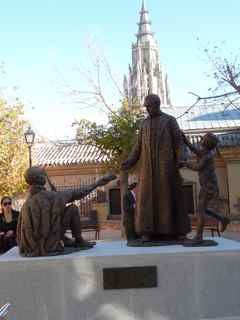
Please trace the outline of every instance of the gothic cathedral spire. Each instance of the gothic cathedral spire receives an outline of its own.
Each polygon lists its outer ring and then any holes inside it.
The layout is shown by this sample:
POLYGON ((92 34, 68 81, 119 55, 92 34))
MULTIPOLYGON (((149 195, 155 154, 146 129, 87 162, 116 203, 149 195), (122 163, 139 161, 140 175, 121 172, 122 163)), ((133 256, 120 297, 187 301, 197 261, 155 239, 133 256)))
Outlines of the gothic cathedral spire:
POLYGON ((138 24, 139 27, 137 37, 138 41, 142 41, 144 37, 146 41, 146 37, 147 38, 150 40, 153 36, 153 34, 151 30, 151 22, 149 18, 149 13, 145 8, 145 4, 144 0, 142 2, 142 8, 140 12, 140 21, 138 24))
POLYGON ((130 102, 135 104, 136 102, 142 104, 146 95, 150 93, 154 93, 159 95, 163 105, 171 105, 167 77, 164 73, 160 64, 158 44, 154 38, 154 34, 151 29, 151 22, 149 17, 149 13, 145 5, 145 1, 143 0, 140 15, 140 19, 138 25, 138 32, 136 35, 137 39, 136 43, 132 45, 132 64, 129 69, 129 81, 125 77, 124 84, 124 90, 127 95, 130 102))

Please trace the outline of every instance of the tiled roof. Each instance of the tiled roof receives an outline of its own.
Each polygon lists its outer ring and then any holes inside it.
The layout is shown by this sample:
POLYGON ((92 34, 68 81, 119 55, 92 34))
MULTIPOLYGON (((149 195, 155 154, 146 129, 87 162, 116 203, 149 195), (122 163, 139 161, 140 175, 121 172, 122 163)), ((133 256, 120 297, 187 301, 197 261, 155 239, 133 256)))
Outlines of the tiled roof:
MULTIPOLYGON (((181 129, 188 135, 190 135, 192 142, 196 143, 200 141, 200 135, 207 131, 212 131, 219 134, 220 143, 220 147, 233 146, 239 146, 240 144, 240 111, 236 109, 230 109, 224 110, 224 107, 220 105, 213 105, 209 106, 197 105, 188 112, 187 113, 188 107, 162 107, 162 111, 174 116, 177 120, 181 129), (232 132, 238 130, 239 132, 232 132)), ((69 141, 67 142, 59 142, 35 143, 33 150, 33 162, 39 165, 49 165, 53 166, 60 165, 89 164, 98 164, 106 162, 108 158, 105 154, 100 151, 97 147, 89 145, 79 144, 75 141, 69 141)))
MULTIPOLYGON (((107 162, 107 156, 100 151, 97 147, 89 145, 81 145, 76 142, 70 141, 71 142, 57 143, 39 143, 34 145, 33 152, 33 163, 40 165, 49 165, 49 166, 83 164, 102 164, 107 162)), ((240 132, 235 133, 220 134, 218 135, 220 142, 218 147, 223 147, 240 146, 240 132)), ((192 143, 196 144, 200 141, 201 137, 200 135, 189 135, 190 139, 192 143)))
POLYGON ((225 111, 225 107, 221 105, 197 105, 188 112, 187 113, 188 107, 165 107, 161 108, 163 112, 167 113, 177 118, 178 123, 182 130, 186 132, 192 133, 197 132, 201 133, 202 132, 211 130, 215 132, 228 131, 240 128, 240 110, 233 108, 227 108, 225 111))
POLYGON ((60 165, 89 164, 98 164, 103 163, 107 161, 107 156, 100 151, 97 147, 89 145, 78 144, 77 142, 69 141, 71 142, 66 142, 60 143, 62 142, 52 143, 39 143, 34 145, 33 152, 33 163, 40 165, 49 165, 53 166, 60 165))
MULTIPOLYGON (((228 147, 236 147, 240 146, 240 132, 229 132, 231 133, 218 134, 219 144, 218 146, 223 148, 228 147)), ((202 136, 198 135, 189 135, 188 138, 190 138, 191 142, 194 144, 196 144, 200 142, 202 136)))
POLYGON ((240 146, 240 132, 235 132, 237 133, 233 133, 223 134, 219 135, 220 145, 221 147, 236 146, 240 146))

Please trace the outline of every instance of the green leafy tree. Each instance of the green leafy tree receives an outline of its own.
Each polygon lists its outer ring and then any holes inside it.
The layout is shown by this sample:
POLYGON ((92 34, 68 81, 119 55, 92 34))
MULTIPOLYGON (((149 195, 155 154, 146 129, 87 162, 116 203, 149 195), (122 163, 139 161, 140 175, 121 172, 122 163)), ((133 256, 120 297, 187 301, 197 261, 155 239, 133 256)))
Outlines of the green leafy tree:
POLYGON ((99 125, 83 119, 78 122, 77 139, 80 143, 85 143, 93 145, 97 147, 108 156, 109 161, 106 164, 106 168, 111 169, 120 175, 120 179, 121 197, 123 202, 123 196, 127 190, 128 186, 128 173, 121 170, 121 164, 128 156, 136 140, 137 133, 141 126, 144 116, 144 115, 140 108, 129 108, 127 102, 124 102, 121 108, 113 112, 109 112, 108 117, 108 123, 105 125, 99 125))
POLYGON ((139 104, 135 101, 130 104, 128 100, 128 93, 122 90, 122 86, 119 83, 104 53, 95 42, 91 42, 88 47, 88 54, 92 67, 89 71, 83 66, 76 69, 80 77, 79 85, 79 89, 75 87, 67 93, 74 103, 81 105, 83 109, 88 108, 93 108, 108 116, 108 123, 105 125, 101 125, 82 119, 79 121, 74 121, 73 125, 77 127, 77 140, 81 143, 85 143, 97 146, 102 152, 108 155, 109 159, 108 166, 113 168, 119 171, 121 162, 127 157, 136 139, 136 132, 139 128, 144 116, 139 104), (110 97, 119 98, 121 108, 116 109, 112 106, 116 104, 109 100, 110 98, 105 91, 110 88, 115 92, 110 97))
POLYGON ((119 172, 120 170, 121 164, 128 156, 136 140, 136 134, 140 127, 144 117, 144 115, 140 108, 130 109, 125 102, 122 107, 115 111, 108 114, 108 123, 105 125, 100 125, 83 119, 78 122, 77 139, 80 143, 84 143, 93 145, 99 148, 104 153, 108 155, 109 160, 107 166, 119 172))
POLYGON ((23 118, 23 107, 18 101, 14 106, 9 105, 6 101, 0 99, 0 196, 9 195, 15 195, 24 191, 26 187, 24 180, 23 173, 27 166, 27 149, 26 145, 23 140, 26 123, 23 118))
POLYGON ((69 95, 74 103, 81 105, 83 109, 88 108, 94 108, 101 112, 108 117, 108 123, 105 125, 100 125, 83 119, 72 124, 77 126, 77 140, 81 143, 85 143, 93 145, 97 147, 108 156, 109 160, 105 166, 112 169, 120 174, 120 184, 122 197, 126 191, 128 186, 128 174, 120 169, 122 161, 126 159, 136 139, 136 134, 139 129, 144 116, 139 105, 135 101, 130 105, 128 99, 128 94, 122 90, 117 80, 111 67, 103 53, 99 54, 98 48, 94 48, 89 53, 92 65, 92 70, 87 70, 83 67, 77 69, 80 76, 83 76, 84 81, 79 81, 80 87, 70 90, 69 95), (110 97, 106 93, 106 89, 111 87, 116 92, 111 95, 116 102, 116 96, 123 102, 120 108, 116 110, 113 106, 115 103, 109 101, 110 97), (83 86, 83 84, 87 84, 87 87, 83 86))

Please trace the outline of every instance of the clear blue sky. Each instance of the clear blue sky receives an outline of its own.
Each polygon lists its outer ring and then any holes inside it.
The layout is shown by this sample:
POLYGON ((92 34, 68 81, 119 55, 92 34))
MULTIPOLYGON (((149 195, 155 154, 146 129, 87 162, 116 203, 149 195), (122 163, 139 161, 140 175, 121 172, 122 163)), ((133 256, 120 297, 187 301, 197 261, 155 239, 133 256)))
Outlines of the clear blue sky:
MULTIPOLYGON (((0 8, 1 23, 0 34, 1 43, 0 60, 4 62, 6 74, 0 81, 0 86, 19 86, 17 93, 26 105, 26 115, 30 120, 35 130, 52 138, 68 136, 74 133, 70 127, 75 118, 86 117, 93 119, 100 119, 101 115, 93 110, 81 110, 79 105, 73 104, 66 93, 66 84, 73 88, 81 88, 86 85, 73 68, 91 68, 87 46, 89 42, 97 42, 107 57, 121 84, 123 75, 128 69, 128 64, 131 60, 131 44, 135 39, 135 35, 139 18, 140 0, 123 0, 119 1, 107 0, 43 0, 39 1, 25 0, 12 0, 10 1, 1 1, 0 8)), ((211 84, 205 74, 210 69, 202 56, 203 48, 199 50, 200 42, 204 46, 209 43, 214 45, 226 40, 228 49, 234 51, 239 48, 238 40, 240 0, 221 1, 217 0, 203 0, 199 1, 181 0, 146 0, 146 5, 150 12, 153 30, 160 46, 161 62, 165 67, 169 75, 171 95, 174 105, 191 104, 188 92, 193 91, 204 94, 211 84)), ((114 102, 119 98, 106 83, 107 96, 114 102)))

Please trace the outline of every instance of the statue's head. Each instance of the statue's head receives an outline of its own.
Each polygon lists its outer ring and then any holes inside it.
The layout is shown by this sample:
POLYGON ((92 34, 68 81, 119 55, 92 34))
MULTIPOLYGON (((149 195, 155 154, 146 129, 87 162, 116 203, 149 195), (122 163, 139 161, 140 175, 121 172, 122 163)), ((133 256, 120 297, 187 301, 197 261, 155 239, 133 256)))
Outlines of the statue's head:
POLYGON ((44 169, 40 167, 35 166, 28 169, 27 169, 24 175, 26 182, 30 185, 39 185, 44 186, 46 182, 46 173, 44 169))
POLYGON ((216 148, 219 142, 219 140, 217 136, 214 134, 212 133, 208 133, 204 135, 201 142, 202 146, 208 149, 208 150, 212 150, 216 148))
POLYGON ((146 96, 144 102, 144 106, 146 107, 147 111, 151 118, 152 117, 158 115, 160 113, 160 109, 161 101, 159 96, 154 94, 149 94, 151 95, 146 96))

